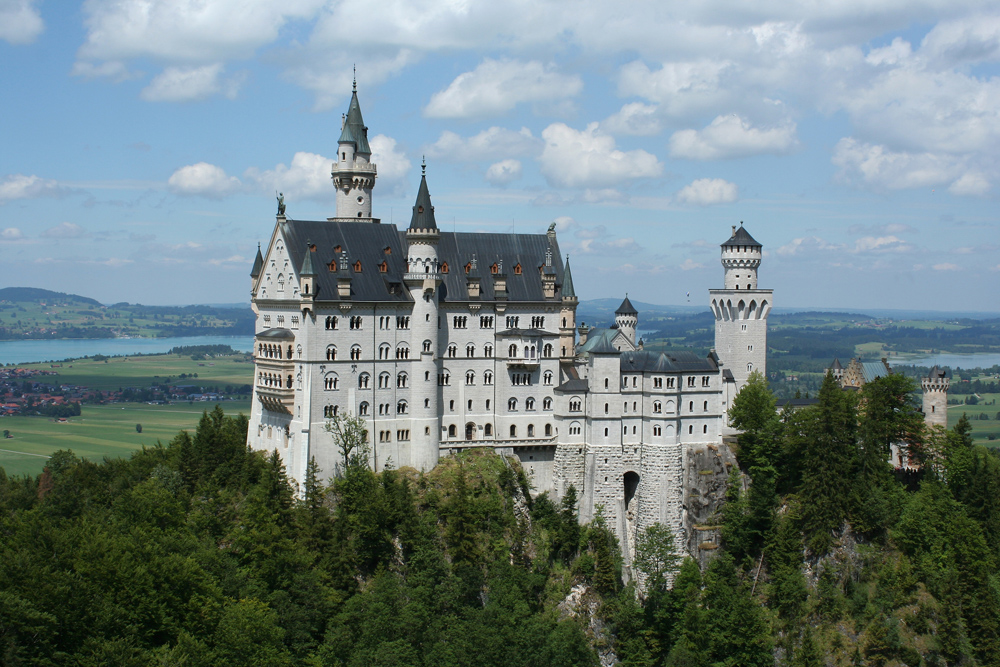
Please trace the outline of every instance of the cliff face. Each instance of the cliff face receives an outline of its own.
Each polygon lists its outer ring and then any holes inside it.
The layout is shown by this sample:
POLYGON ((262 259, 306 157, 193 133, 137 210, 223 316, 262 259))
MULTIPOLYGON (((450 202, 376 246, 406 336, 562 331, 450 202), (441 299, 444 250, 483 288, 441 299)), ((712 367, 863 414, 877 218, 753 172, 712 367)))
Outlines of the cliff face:
POLYGON ((737 465, 736 456, 727 444, 702 447, 690 450, 687 457, 684 485, 685 526, 687 538, 687 552, 695 558, 703 570, 717 552, 721 539, 718 523, 717 513, 725 501, 730 470, 737 465))

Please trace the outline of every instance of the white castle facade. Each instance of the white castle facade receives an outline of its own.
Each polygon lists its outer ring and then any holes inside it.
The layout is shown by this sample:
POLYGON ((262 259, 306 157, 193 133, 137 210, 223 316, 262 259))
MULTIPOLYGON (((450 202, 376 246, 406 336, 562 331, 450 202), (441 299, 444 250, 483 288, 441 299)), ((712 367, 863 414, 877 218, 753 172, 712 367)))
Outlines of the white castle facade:
POLYGON ((626 297, 610 329, 589 329, 576 323, 577 300, 568 259, 562 259, 554 226, 540 234, 491 234, 444 232, 437 227, 426 178, 422 176, 409 227, 403 231, 372 217, 372 194, 377 175, 355 90, 344 122, 331 178, 337 191, 336 216, 319 222, 286 219, 282 206, 266 250, 259 252, 252 271, 252 305, 256 315, 255 356, 256 376, 248 442, 255 449, 280 452, 290 475, 301 482, 311 458, 330 476, 340 459, 336 443, 324 427, 331 416, 351 413, 366 420, 373 467, 433 468, 440 457, 472 447, 487 447, 519 459, 537 491, 561 497, 572 484, 579 494, 581 521, 590 520, 600 508, 622 542, 627 563, 632 559, 636 531, 656 522, 684 531, 684 469, 691 450, 723 443, 728 406, 752 370, 766 371, 766 334, 772 294, 756 287, 762 247, 740 226, 722 246, 726 288, 710 291, 711 306, 716 318, 716 349, 705 358, 690 352, 649 352, 636 339, 639 314, 626 297))

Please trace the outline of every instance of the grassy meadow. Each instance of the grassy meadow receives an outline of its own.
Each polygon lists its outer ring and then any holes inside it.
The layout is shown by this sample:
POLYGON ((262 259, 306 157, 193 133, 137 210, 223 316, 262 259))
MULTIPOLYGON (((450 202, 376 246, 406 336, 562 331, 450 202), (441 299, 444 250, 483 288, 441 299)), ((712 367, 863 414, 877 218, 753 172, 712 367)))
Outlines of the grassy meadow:
POLYGON ((57 376, 42 376, 41 381, 52 383, 77 385, 100 390, 115 390, 126 387, 148 387, 155 383, 161 383, 169 377, 175 385, 239 386, 251 384, 253 376, 253 361, 250 355, 241 353, 196 361, 189 355, 174 354, 122 357, 111 357, 106 360, 82 359, 56 364, 49 363, 19 364, 20 368, 33 368, 56 372, 57 376), (181 379, 181 373, 189 377, 197 373, 197 378, 181 379))
MULTIPOLYGON (((128 457, 134 449, 170 440, 181 430, 194 430, 204 410, 212 410, 215 404, 205 402, 185 403, 166 405, 150 405, 139 403, 82 406, 82 414, 63 423, 48 417, 34 416, 9 417, 0 420, 0 428, 11 431, 13 438, 0 439, 0 465, 8 475, 36 475, 41 472, 49 455, 59 449, 70 449, 80 457, 98 461, 106 457, 128 457), (142 433, 137 433, 136 424, 142 424, 142 433)), ((249 413, 250 401, 227 401, 220 404, 227 414, 249 413)))

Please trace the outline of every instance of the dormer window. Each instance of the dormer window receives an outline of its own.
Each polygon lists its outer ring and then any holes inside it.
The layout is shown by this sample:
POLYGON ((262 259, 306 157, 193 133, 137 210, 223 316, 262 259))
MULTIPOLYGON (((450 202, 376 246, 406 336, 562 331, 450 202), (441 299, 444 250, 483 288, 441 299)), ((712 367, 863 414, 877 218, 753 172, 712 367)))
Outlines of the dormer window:
POLYGON ((340 245, 336 245, 333 250, 335 254, 340 254, 342 251, 342 246, 340 245))
POLYGON ((337 270, 337 263, 335 259, 328 264, 328 268, 330 272, 336 272, 337 270))
POLYGON ((490 268, 491 274, 498 274, 499 270, 498 264, 494 263, 490 268))
POLYGON ((392 254, 392 250, 390 246, 386 246, 383 251, 385 255, 390 255, 392 254))
POLYGON ((422 214, 424 211, 424 210, 423 206, 418 206, 418 210, 417 208, 418 214, 422 214))
POLYGON ((517 275, 521 275, 522 273, 522 269, 520 264, 519 263, 515 265, 514 270, 514 274, 517 275))
POLYGON ((469 274, 471 270, 471 262, 470 262, 466 264, 464 268, 466 274, 469 274))
POLYGON ((447 262, 442 263, 442 264, 440 269, 442 273, 447 274, 449 273, 449 266, 447 262))
POLYGON ((354 272, 358 273, 362 272, 362 264, 360 260, 359 260, 354 263, 354 272))
POLYGON ((378 265, 379 271, 382 273, 387 273, 388 265, 387 267, 387 262, 384 261, 378 265))

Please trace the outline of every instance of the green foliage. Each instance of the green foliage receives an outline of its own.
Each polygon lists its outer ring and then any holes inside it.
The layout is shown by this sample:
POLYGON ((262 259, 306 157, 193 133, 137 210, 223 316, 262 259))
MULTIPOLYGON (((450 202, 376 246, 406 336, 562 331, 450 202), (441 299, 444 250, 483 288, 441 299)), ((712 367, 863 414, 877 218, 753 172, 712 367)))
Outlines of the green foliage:
POLYGON ((369 458, 368 435, 365 420, 359 416, 341 414, 328 419, 324 426, 324 430, 331 434, 341 456, 342 462, 339 474, 344 474, 345 470, 352 468, 365 467, 369 466, 369 458))

